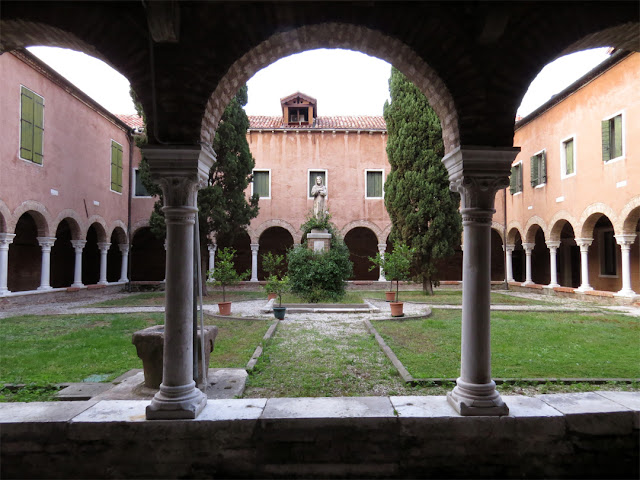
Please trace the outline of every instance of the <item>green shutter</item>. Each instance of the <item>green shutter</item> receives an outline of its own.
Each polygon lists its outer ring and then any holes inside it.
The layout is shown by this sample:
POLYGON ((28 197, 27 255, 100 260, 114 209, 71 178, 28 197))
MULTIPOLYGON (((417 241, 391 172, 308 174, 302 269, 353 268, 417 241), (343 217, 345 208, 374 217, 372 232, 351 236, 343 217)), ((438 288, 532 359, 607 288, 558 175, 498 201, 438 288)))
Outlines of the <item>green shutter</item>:
POLYGON ((122 157, 123 155, 122 146, 116 142, 112 140, 111 149, 111 190, 121 193, 122 191, 122 157))
POLYGON ((34 121, 33 130, 34 134, 33 141, 33 161, 38 164, 42 165, 43 157, 43 142, 44 120, 44 98, 34 94, 34 121))
POLYGON ((546 151, 543 151, 540 156, 540 173, 539 171, 540 184, 546 184, 547 180, 546 163, 546 151))
POLYGON ((33 115, 34 105, 33 93, 24 87, 21 87, 21 136, 20 157, 26 160, 33 160, 33 115))
POLYGON ((516 167, 512 166, 511 170, 510 181, 510 192, 512 195, 517 192, 516 191, 516 185, 517 181, 516 174, 517 176, 516 167))
POLYGON ((539 163, 538 159, 539 157, 537 155, 530 158, 531 162, 530 161, 531 171, 531 186, 534 187, 539 184, 538 171, 539 173, 539 167, 538 163, 539 163))
POLYGON ((602 130, 602 158, 604 162, 611 160, 610 143, 610 130, 609 119, 601 122, 602 130))
POLYGON ((259 195, 259 197, 270 197, 269 186, 269 172, 262 171, 254 172, 253 183, 253 193, 259 195))
POLYGON ((382 197, 382 172, 367 172, 367 186, 366 184, 367 191, 366 196, 371 198, 372 197, 382 197))
POLYGON ((622 156, 622 115, 618 115, 612 120, 613 126, 614 135, 612 148, 613 152, 612 158, 616 158, 622 156))
POLYGON ((573 140, 569 140, 564 143, 565 152, 565 175, 574 174, 574 165, 573 144, 573 140))

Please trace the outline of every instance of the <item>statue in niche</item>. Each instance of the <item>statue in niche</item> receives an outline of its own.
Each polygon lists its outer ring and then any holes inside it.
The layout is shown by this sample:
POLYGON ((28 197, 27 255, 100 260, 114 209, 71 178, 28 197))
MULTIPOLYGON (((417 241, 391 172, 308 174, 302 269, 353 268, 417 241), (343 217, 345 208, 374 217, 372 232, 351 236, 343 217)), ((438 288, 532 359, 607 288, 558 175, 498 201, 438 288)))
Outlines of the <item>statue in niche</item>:
POLYGON ((320 219, 325 216, 325 198, 327 194, 327 188, 323 183, 322 176, 317 176, 314 186, 312 187, 311 194, 314 198, 313 211, 315 218, 320 219))

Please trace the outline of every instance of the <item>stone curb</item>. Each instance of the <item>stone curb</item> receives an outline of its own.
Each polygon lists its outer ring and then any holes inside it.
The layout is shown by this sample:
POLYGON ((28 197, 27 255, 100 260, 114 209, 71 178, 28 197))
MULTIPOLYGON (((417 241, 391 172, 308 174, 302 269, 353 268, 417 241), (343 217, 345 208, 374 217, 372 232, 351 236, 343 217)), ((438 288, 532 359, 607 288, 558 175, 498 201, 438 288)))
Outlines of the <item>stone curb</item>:
POLYGON ((388 346, 368 319, 364 321, 365 326, 370 334, 373 334, 379 346, 395 367, 405 383, 412 383, 414 379, 402 364, 392 350, 388 346))
MULTIPOLYGON (((252 371, 263 352, 263 347, 260 345, 258 345, 251 358, 247 364, 246 367, 247 372, 252 371)), ((280 322, 276 320, 269 328, 263 337, 263 343, 271 339, 275 333, 277 327, 280 322)))

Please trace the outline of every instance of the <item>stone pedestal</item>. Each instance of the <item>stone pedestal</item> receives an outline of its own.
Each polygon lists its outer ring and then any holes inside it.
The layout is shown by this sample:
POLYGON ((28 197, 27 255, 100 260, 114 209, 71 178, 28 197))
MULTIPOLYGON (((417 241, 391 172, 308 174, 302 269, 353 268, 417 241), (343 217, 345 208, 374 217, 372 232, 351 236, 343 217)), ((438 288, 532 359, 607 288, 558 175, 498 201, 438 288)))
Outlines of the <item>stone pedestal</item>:
POLYGON ((312 229, 310 233, 307 234, 307 244, 308 248, 316 252, 328 252, 330 249, 330 242, 332 235, 325 229, 312 229))
MULTIPOLYGON (((136 347, 138 357, 142 360, 143 364, 145 383, 146 388, 159 389, 163 378, 164 325, 158 325, 135 332, 132 337, 132 342, 136 347)), ((218 331, 218 327, 214 326, 205 326, 205 364, 207 368, 203 369, 202 365, 198 365, 198 377, 206 379, 211 352, 213 351, 215 341, 218 331)), ((197 334, 199 343, 202 333, 199 328, 197 334)))

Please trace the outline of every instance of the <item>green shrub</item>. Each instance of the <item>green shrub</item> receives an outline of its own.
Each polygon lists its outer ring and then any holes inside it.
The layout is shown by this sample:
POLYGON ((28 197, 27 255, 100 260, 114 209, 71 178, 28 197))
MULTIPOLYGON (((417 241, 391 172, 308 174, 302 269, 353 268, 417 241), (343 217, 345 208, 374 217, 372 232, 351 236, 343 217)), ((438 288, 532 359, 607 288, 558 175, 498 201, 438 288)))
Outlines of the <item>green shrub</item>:
POLYGON ((338 238, 334 238, 330 250, 326 252, 315 252, 300 245, 288 252, 288 274, 291 285, 291 291, 312 303, 316 303, 322 300, 337 301, 345 295, 345 282, 352 274, 352 264, 349 258, 349 251, 345 244, 338 238))

